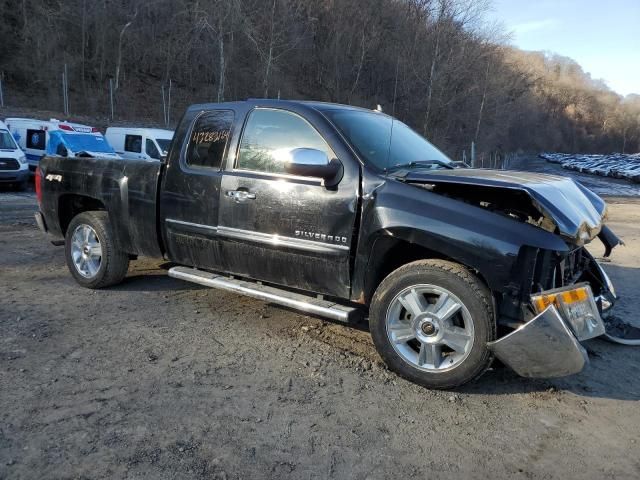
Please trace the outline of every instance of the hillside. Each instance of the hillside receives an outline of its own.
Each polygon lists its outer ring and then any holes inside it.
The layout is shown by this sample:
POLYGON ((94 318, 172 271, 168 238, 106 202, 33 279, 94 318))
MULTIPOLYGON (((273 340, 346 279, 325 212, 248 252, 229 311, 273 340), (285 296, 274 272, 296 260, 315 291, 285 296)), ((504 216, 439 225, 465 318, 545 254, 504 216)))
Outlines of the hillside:
POLYGON ((22 1, 17 9, 14 1, 0 0, 2 16, 0 54, 5 106, 63 111, 62 76, 66 66, 70 117, 89 115, 111 121, 110 84, 113 91, 114 120, 164 122, 171 81, 170 125, 175 123, 186 104, 257 97, 308 98, 367 106, 382 105, 385 111, 401 118, 456 158, 475 140, 479 152, 535 150, 601 153, 638 151, 640 138, 640 96, 621 97, 585 73, 575 61, 548 53, 519 51, 509 46, 502 31, 486 24, 488 2, 484 0, 211 0, 104 1, 64 0, 57 2, 22 1))

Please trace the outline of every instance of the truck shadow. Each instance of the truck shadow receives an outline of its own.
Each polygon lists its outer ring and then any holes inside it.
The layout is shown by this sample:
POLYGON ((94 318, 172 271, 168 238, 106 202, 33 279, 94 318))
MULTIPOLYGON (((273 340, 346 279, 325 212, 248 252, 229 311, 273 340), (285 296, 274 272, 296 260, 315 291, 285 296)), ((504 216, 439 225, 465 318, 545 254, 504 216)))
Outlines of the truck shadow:
POLYGON ((135 274, 127 276, 121 284, 115 286, 109 287, 109 290, 117 291, 136 292, 154 292, 191 291, 206 289, 206 287, 176 279, 170 277, 163 271, 146 274, 135 274))
POLYGON ((640 372, 638 368, 638 352, 625 352, 639 348, 609 344, 603 340, 594 340, 589 343, 590 364, 586 366, 584 371, 577 375, 556 379, 529 379, 521 377, 505 366, 498 364, 475 382, 456 390, 461 393, 488 395, 511 395, 537 393, 568 393, 581 397, 636 401, 640 400, 640 372), (611 351, 605 355, 610 359, 603 358, 602 353, 595 353, 594 352, 611 351))
MULTIPOLYGON (((582 373, 573 376, 557 379, 528 379, 520 377, 511 370, 498 362, 476 382, 454 390, 458 393, 488 395, 512 395, 534 393, 570 393, 581 397, 604 398, 623 400, 640 400, 640 348, 613 344, 599 338, 583 343, 589 354, 590 362, 582 373)), ((110 288, 117 291, 146 292, 195 291, 208 288, 195 284, 186 282, 169 277, 166 272, 171 264, 162 264, 146 269, 137 269, 129 275, 123 283, 110 288)), ((616 313, 627 321, 635 321, 632 311, 640 300, 640 293, 635 293, 635 285, 640 284, 640 269, 628 268, 610 264, 605 267, 616 285, 621 285, 618 292, 621 298, 616 306, 616 313)), ((286 307, 264 302, 275 309, 301 315, 323 321, 327 324, 354 332, 368 332, 368 325, 363 312, 347 324, 300 312, 286 307)), ((336 348, 343 348, 344 338, 335 338, 332 342, 333 333, 323 337, 323 343, 334 344, 336 348)), ((377 355, 372 351, 372 356, 377 355)))
POLYGON ((146 258, 143 258, 132 263, 130 267, 129 272, 123 282, 115 286, 109 287, 110 290, 132 292, 164 292, 193 290, 195 291, 207 288, 196 284, 187 282, 169 277, 168 269, 176 265, 170 262, 146 258))

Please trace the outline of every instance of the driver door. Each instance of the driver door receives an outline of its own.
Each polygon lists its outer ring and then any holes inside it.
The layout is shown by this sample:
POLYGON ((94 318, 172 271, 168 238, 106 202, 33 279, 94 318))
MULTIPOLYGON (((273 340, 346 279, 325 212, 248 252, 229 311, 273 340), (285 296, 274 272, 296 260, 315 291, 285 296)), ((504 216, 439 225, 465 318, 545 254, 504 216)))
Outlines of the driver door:
POLYGON ((359 176, 348 169, 338 185, 328 188, 320 178, 295 176, 286 173, 283 161, 294 148, 311 148, 325 152, 330 160, 336 157, 334 151, 315 127, 306 119, 294 112, 275 108, 255 108, 248 116, 233 165, 222 173, 218 233, 221 239, 220 247, 226 270, 234 274, 286 286, 344 298, 348 298, 350 289, 350 265, 353 231, 355 219, 359 176))

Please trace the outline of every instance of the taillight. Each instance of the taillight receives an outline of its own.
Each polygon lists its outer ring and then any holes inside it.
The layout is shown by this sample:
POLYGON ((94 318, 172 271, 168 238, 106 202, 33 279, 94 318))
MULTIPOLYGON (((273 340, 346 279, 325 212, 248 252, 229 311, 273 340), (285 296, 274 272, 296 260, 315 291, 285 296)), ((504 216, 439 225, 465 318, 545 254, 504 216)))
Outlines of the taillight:
POLYGON ((42 188, 41 183, 42 179, 41 175, 41 171, 39 167, 36 167, 35 174, 35 179, 34 177, 35 183, 36 197, 39 205, 41 205, 42 201, 42 188))

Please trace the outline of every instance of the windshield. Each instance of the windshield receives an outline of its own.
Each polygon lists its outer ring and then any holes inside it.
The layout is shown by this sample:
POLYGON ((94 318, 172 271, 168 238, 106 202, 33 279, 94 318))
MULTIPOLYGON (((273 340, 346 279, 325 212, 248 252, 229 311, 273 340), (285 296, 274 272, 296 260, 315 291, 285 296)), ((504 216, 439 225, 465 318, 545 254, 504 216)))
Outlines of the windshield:
POLYGON ((440 168, 444 165, 453 165, 450 159, 425 139, 406 125, 392 117, 379 113, 360 111, 335 109, 324 112, 353 146, 364 162, 384 171, 402 166, 409 168, 416 167, 440 168))
POLYGON ((75 153, 84 151, 102 153, 115 153, 113 149, 104 138, 101 134, 62 134, 63 141, 70 150, 75 153))
POLYGON ((161 152, 163 156, 166 156, 168 152, 171 141, 171 139, 157 139, 156 137, 156 141, 162 152, 161 152))
POLYGON ((12 135, 8 130, 0 130, 0 149, 7 150, 15 150, 18 148, 12 135))

